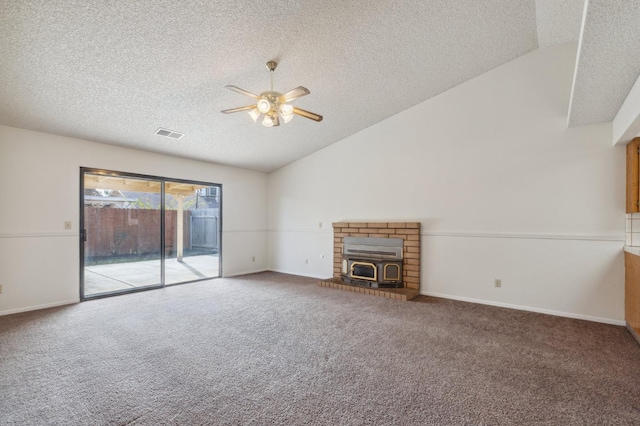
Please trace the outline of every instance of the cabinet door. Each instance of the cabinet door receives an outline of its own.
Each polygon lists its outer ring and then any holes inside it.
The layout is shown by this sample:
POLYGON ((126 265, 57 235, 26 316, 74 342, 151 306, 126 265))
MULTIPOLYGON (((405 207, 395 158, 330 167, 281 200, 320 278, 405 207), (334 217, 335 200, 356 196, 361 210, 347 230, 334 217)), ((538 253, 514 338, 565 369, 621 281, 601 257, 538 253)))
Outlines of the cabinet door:
POLYGON ((626 179, 626 213, 633 213, 640 212, 640 138, 634 138, 627 146, 627 153, 626 158, 627 162, 626 179))

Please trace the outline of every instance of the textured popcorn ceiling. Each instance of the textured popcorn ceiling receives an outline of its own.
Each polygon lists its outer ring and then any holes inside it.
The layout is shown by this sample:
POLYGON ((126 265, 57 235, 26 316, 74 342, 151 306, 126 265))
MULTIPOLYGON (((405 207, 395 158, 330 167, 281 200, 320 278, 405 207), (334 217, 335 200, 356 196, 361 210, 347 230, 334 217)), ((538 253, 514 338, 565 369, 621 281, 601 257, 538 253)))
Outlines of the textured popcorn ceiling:
POLYGON ((579 38, 585 0, 535 0, 538 41, 539 46, 542 47, 573 42, 577 42, 579 38))
POLYGON ((640 0, 589 0, 579 50, 569 115, 569 125, 573 126, 612 121, 619 110, 640 73, 640 0))
MULTIPOLYGON (((538 47, 538 31, 549 44, 566 41, 568 31, 556 31, 562 24, 540 21, 558 17, 555 2, 539 0, 401 0, 341 1, 315 0, 277 1, 195 1, 141 0, 133 2, 92 2, 84 0, 0 1, 0 124, 264 171, 274 170, 526 53, 538 47), (223 88, 229 83, 259 94, 270 86, 265 63, 272 59, 280 62, 275 75, 275 90, 286 91, 303 84, 312 94, 292 102, 297 106, 324 115, 321 124, 296 116, 290 124, 270 129, 254 123, 245 112, 229 115, 220 114, 220 110, 249 104, 251 99, 223 88), (187 134, 178 141, 153 134, 160 127, 187 134)), ((563 17, 573 25, 575 17, 565 9, 563 17)))

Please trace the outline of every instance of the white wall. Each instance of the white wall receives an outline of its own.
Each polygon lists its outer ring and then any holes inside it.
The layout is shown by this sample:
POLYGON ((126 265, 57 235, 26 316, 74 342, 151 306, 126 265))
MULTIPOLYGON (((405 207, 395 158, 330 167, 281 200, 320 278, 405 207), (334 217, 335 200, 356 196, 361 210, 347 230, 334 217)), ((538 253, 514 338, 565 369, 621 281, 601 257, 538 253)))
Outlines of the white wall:
POLYGON ((90 142, 8 127, 0 125, 0 283, 4 286, 0 297, 0 315, 37 308, 75 302, 79 301, 79 245, 78 240, 80 167, 90 167, 183 179, 189 179, 223 184, 223 274, 227 276, 267 269, 267 175, 261 173, 90 142), (74 224, 71 231, 64 231, 64 222, 70 220, 74 224))
MULTIPOLYGON (((269 175, 269 246, 271 270, 321 277, 332 276, 332 244, 331 221, 421 221, 423 235, 421 293, 622 324, 624 316, 623 291, 624 199, 625 149, 611 147, 612 123, 566 129, 566 116, 576 53, 575 44, 539 49, 383 121, 269 175), (494 288, 494 278, 502 278, 502 289, 494 288)), ((321 125, 330 125, 330 114, 321 125)))

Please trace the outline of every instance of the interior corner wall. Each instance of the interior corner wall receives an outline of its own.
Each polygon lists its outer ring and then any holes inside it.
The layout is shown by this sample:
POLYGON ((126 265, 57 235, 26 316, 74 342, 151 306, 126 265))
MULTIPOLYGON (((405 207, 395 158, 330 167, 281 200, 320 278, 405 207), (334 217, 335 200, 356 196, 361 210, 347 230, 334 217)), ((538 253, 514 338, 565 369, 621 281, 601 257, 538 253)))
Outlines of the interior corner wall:
POLYGON ((263 173, 69 138, 4 126, 0 126, 0 193, 2 198, 0 212, 0 283, 3 287, 0 296, 0 315, 75 302, 79 301, 79 203, 80 167, 89 167, 181 179, 187 179, 222 184, 223 197, 222 270, 224 276, 267 270, 267 175, 263 173), (72 221, 73 230, 64 230, 64 221, 72 221))
MULTIPOLYGON (((624 199, 625 149, 611 147, 611 123, 566 129, 566 115, 576 54, 575 44, 538 49, 269 174, 269 236, 270 270, 323 278, 332 276, 332 222, 353 221, 418 221, 422 223, 421 294, 425 294, 618 324, 624 324, 624 199), (501 289, 493 286, 496 278, 503 280, 501 289)), ((331 125, 329 116, 321 125, 331 125)))

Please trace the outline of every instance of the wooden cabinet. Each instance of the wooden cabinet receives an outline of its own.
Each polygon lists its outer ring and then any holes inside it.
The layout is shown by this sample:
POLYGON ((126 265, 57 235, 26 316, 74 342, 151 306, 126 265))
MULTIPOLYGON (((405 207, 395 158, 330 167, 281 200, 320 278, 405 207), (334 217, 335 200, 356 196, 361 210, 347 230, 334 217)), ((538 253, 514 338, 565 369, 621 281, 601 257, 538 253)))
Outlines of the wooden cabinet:
POLYGON ((626 162, 627 160, 626 181, 626 213, 635 213, 640 212, 640 136, 628 143, 627 147, 626 162))
POLYGON ((624 253, 625 259, 625 320, 628 328, 632 333, 636 339, 640 342, 640 256, 627 252, 624 253))

